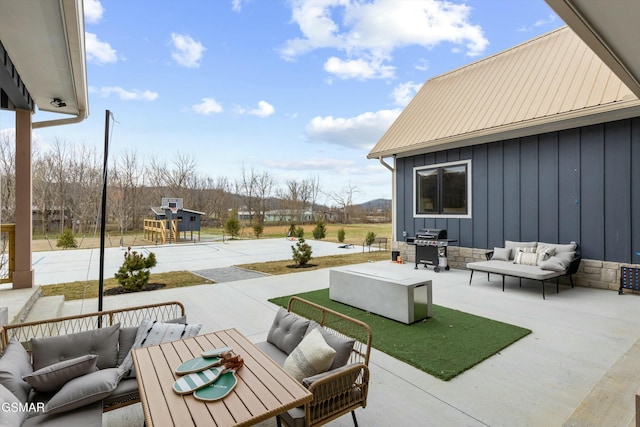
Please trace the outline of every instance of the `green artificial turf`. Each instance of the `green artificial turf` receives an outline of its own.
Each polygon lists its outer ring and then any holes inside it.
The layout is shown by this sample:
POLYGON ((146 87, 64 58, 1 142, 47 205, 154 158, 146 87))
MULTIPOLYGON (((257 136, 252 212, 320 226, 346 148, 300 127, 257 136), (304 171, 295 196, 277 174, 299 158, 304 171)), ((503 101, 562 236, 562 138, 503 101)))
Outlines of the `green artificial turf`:
MULTIPOLYGON (((328 288, 316 291, 295 294, 300 297, 367 323, 372 331, 372 346, 377 349, 445 381, 449 380, 500 351, 531 332, 531 330, 436 305, 433 306, 433 314, 431 318, 408 325, 343 304, 330 300, 328 288)), ((275 304, 286 308, 290 295, 269 300, 275 304)))

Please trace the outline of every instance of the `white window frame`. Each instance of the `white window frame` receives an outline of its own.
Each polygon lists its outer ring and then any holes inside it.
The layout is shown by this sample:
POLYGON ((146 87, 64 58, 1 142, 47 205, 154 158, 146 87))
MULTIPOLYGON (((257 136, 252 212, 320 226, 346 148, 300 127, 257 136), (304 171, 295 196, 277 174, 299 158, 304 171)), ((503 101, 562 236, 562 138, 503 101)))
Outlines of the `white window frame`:
POLYGON ((472 164, 470 159, 468 160, 454 161, 450 162, 433 164, 414 167, 412 172, 413 186, 412 196, 413 200, 413 214, 414 218, 458 218, 465 219, 472 218, 472 164), (422 170, 453 166, 458 166, 460 165, 466 165, 467 171, 467 214, 421 214, 417 212, 417 173, 422 170))

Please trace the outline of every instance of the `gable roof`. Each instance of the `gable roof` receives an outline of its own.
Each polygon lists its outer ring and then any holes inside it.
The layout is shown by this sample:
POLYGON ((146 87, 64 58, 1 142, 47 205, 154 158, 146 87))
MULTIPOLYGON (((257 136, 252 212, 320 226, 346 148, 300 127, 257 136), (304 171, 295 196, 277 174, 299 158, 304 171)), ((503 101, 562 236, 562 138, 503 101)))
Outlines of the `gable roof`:
POLYGON ((366 157, 371 159, 396 155, 400 157, 560 130, 640 115, 640 101, 570 28, 563 27, 497 54, 428 80, 366 157))

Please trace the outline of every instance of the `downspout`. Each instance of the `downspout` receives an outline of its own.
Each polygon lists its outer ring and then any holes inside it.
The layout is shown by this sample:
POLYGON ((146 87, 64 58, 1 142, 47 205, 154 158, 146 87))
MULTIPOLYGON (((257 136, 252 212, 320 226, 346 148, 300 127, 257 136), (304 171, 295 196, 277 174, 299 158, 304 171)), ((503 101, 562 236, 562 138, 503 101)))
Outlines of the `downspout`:
POLYGON ((44 121, 32 123, 32 129, 49 127, 62 125, 73 124, 78 123, 82 121, 87 118, 86 110, 78 110, 78 114, 75 117, 44 121))
MULTIPOLYGON (((385 162, 382 156, 378 158, 380 163, 392 173, 392 204, 391 209, 392 225, 392 249, 393 247, 393 243, 397 242, 396 227, 396 171, 394 167, 385 162)), ((393 157, 395 166, 395 154, 393 157)))

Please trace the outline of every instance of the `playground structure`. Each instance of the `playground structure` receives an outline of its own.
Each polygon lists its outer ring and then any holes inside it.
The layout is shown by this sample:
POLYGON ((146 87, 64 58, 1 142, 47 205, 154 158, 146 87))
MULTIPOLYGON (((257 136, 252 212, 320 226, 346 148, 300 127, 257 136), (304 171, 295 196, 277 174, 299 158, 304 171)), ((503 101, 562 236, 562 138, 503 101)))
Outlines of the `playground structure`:
POLYGON ((154 215, 154 219, 144 219, 144 239, 160 244, 176 242, 183 240, 200 241, 200 233, 201 217, 205 213, 183 208, 183 198, 169 198, 163 197, 161 207, 150 207, 154 215), (182 239, 179 237, 182 232, 182 239))

